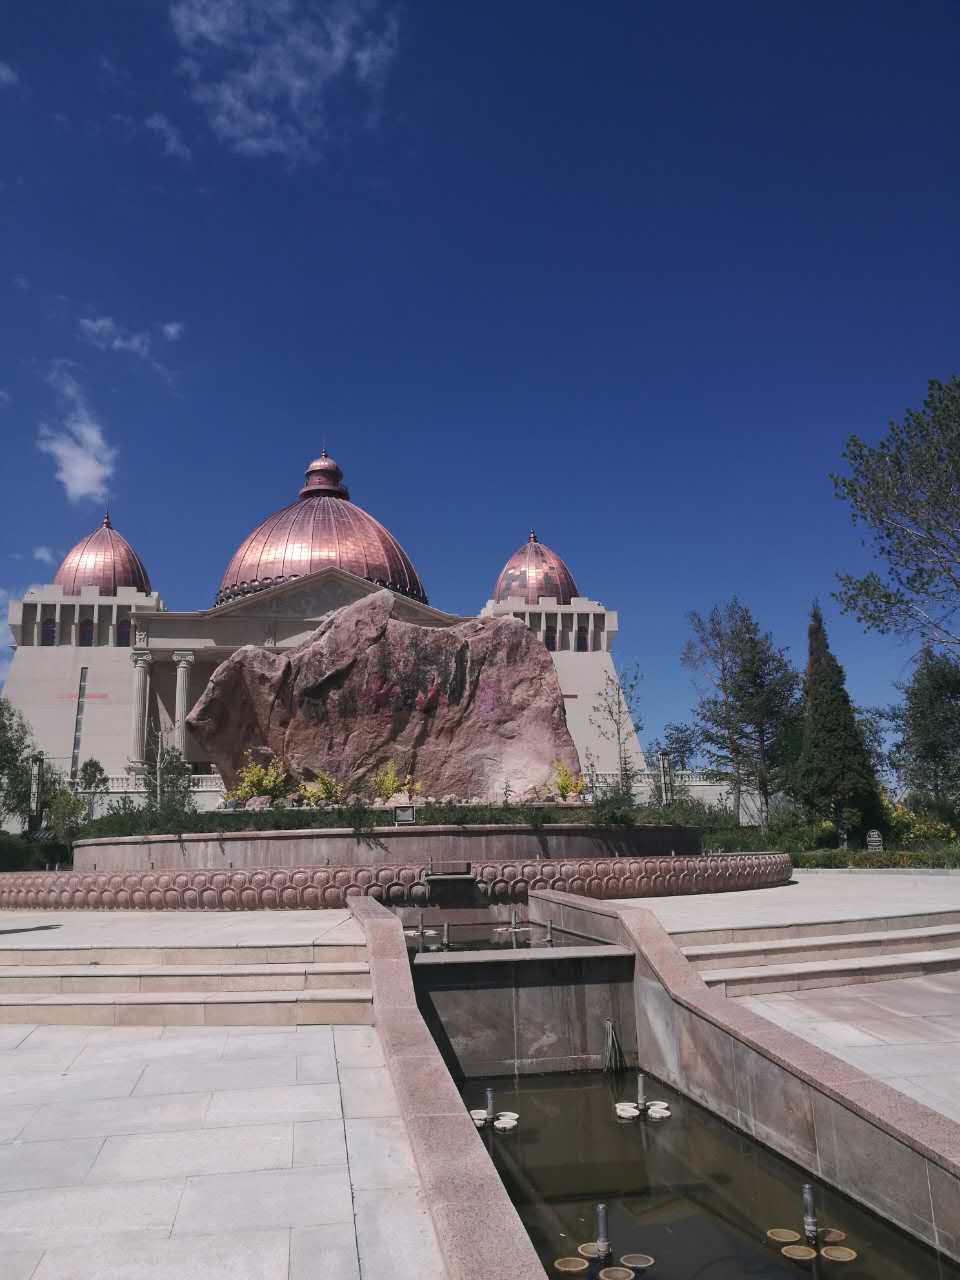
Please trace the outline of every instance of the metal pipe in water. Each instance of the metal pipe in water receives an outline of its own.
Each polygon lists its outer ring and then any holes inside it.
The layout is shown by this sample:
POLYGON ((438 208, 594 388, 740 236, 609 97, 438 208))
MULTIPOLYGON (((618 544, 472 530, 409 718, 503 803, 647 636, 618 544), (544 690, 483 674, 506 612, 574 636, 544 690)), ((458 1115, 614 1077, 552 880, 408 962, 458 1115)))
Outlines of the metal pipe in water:
POLYGON ((814 1190, 812 1184, 803 1184, 802 1192, 803 1204, 803 1215, 804 1234, 811 1245, 817 1240, 817 1222, 814 1203, 814 1190))
POLYGON ((610 1255, 611 1249, 608 1232, 607 1213, 607 1206, 601 1203, 596 1206, 596 1241, 598 1256, 603 1257, 610 1255))
POLYGON ((419 917, 418 936, 422 939, 424 935, 424 911, 421 910, 419 913, 419 917))
POLYGON ((642 1110, 645 1105, 645 1086, 643 1073, 638 1072, 637 1079, 637 1097, 638 1105, 642 1110))
POLYGON ((486 1118, 488 1123, 493 1121, 495 1115, 494 1104, 494 1091, 492 1087, 486 1087, 486 1118))
POLYGON ((552 920, 548 920, 546 926, 546 932, 545 941, 546 945, 552 945, 553 941, 553 924, 552 920))
POLYGON ((442 943, 444 948, 450 947, 450 925, 448 921, 443 923, 442 943))
POLYGON ((518 929, 519 925, 519 914, 517 908, 513 908, 511 914, 511 928, 514 930, 518 929))

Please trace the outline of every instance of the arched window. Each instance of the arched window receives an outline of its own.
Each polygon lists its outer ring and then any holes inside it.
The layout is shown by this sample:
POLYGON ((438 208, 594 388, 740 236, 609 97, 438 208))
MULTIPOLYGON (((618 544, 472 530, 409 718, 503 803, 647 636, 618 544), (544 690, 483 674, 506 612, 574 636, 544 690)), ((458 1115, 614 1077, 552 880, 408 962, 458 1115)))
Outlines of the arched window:
POLYGON ((41 645, 45 647, 51 647, 56 645, 56 619, 49 617, 43 620, 41 627, 41 645))
POLYGON ((92 619, 84 619, 79 623, 78 634, 78 643, 80 647, 92 647, 94 642, 94 625, 92 619))
POLYGON ((131 625, 129 619, 122 619, 117 626, 117 647, 130 647, 131 625))

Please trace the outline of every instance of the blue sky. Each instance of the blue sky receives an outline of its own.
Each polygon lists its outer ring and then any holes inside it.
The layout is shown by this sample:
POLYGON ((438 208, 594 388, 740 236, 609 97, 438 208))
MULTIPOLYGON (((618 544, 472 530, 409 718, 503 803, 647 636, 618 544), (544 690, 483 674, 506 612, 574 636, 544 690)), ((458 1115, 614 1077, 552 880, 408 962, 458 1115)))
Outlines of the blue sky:
POLYGON ((642 665, 647 738, 689 711, 693 689, 679 661, 688 615, 737 593, 802 663, 809 602, 818 595, 856 700, 882 703, 909 668, 911 646, 864 634, 829 601, 836 569, 858 570, 869 558, 828 480, 851 431, 876 439, 889 419, 922 400, 927 379, 957 372, 960 181, 955 83, 960 24, 950 3, 671 3, 613 0, 604 5, 297 0, 53 0, 7 7, 0 46, 0 411, 6 479, 0 513, 0 597, 49 578, 56 558, 99 520, 107 494, 116 525, 138 548, 169 608, 209 605, 232 549, 258 520, 295 496, 305 464, 324 444, 342 465, 355 500, 385 522, 411 554, 435 605, 475 613, 530 525, 569 562, 582 592, 621 612, 620 658, 642 665))

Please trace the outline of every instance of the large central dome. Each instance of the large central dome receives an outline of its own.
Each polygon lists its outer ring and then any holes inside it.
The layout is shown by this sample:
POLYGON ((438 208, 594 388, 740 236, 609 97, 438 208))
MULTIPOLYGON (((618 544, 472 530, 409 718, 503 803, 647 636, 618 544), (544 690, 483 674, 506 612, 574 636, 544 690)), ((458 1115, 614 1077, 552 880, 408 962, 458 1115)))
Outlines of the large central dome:
POLYGON ((298 500, 267 518, 249 534, 232 557, 223 576, 216 599, 216 605, 334 566, 426 604, 427 598, 423 585, 407 554, 389 532, 367 512, 350 502, 341 468, 324 452, 310 464, 298 500))

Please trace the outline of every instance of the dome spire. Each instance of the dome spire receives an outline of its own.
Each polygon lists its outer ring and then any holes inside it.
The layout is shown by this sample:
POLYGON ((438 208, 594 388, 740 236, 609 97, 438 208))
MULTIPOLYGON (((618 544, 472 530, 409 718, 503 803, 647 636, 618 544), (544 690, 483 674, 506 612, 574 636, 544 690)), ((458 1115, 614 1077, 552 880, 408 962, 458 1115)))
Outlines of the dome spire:
POLYGON ((343 483, 343 472, 336 462, 322 448, 319 456, 308 465, 305 476, 305 483, 299 494, 300 500, 323 494, 336 498, 349 499, 349 491, 343 483))
POLYGON ((107 510, 100 525, 82 539, 67 553, 53 577, 53 583, 62 587, 65 596, 78 596, 83 587, 95 587, 101 595, 116 595, 118 588, 131 588, 148 595, 151 590, 149 578, 145 566, 136 552, 123 536, 113 528, 107 510))

